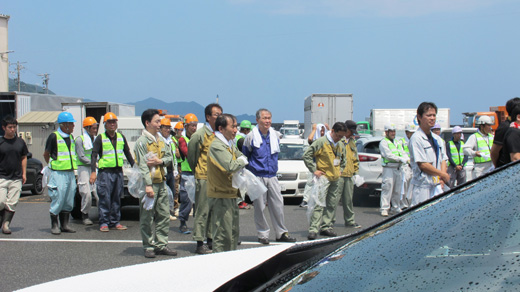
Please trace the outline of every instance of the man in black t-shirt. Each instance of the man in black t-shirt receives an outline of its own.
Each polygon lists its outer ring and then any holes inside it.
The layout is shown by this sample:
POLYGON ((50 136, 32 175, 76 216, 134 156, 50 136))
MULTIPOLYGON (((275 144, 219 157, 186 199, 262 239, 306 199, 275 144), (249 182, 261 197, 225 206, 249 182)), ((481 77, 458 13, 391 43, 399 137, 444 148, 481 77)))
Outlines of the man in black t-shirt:
MULTIPOLYGON (((499 167, 511 162, 510 155, 503 150, 506 133, 510 127, 511 119, 509 116, 505 121, 501 123, 495 132, 493 143, 490 153, 491 158, 493 163, 495 167, 499 167)), ((520 99, 518 96, 507 101, 506 106, 506 110, 511 117, 513 109, 520 104, 520 99)))
POLYGON ((504 145, 502 151, 508 155, 509 161, 513 161, 520 160, 520 104, 513 109, 511 116, 511 120, 510 126, 507 131, 505 135, 504 141, 504 145))
POLYGON ((2 121, 2 128, 5 132, 4 137, 0 138, 0 218, 2 233, 7 234, 12 234, 9 226, 15 212, 15 208, 18 202, 20 195, 22 186, 26 181, 26 170, 28 149, 24 141, 16 135, 17 127, 17 120, 10 116, 6 116, 2 121))

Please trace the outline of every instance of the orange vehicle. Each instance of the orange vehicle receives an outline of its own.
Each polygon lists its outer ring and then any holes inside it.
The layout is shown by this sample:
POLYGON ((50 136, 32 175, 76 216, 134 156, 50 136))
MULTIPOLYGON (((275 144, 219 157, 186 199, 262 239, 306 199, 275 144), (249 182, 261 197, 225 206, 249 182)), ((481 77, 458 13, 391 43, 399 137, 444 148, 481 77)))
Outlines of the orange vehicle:
POLYGON ((490 108, 490 112, 479 112, 463 113, 464 117, 464 127, 476 127, 476 122, 480 117, 485 115, 490 117, 493 122, 492 128, 494 132, 498 128, 499 124, 506 120, 507 116, 507 112, 504 106, 495 106, 490 108))

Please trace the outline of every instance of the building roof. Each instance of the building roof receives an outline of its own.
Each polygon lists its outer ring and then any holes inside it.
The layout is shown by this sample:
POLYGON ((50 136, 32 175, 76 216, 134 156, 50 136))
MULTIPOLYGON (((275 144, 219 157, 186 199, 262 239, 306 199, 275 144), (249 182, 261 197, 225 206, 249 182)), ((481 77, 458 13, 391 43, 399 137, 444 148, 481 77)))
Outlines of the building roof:
POLYGON ((58 116, 62 111, 32 111, 27 113, 21 117, 17 120, 19 124, 26 124, 33 123, 31 124, 52 123, 56 123, 58 116))

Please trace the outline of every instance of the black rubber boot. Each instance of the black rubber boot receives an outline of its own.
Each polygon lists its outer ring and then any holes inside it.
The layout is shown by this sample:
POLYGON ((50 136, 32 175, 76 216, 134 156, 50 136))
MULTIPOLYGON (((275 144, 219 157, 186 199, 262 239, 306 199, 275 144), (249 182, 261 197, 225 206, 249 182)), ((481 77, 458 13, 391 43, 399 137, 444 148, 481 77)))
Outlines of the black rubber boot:
POLYGON ((12 233, 9 227, 10 224, 14 215, 14 212, 7 210, 4 209, 4 213, 1 226, 2 232, 2 233, 6 234, 10 234, 12 233))
POLYGON ((60 212, 59 216, 60 222, 61 228, 60 226, 61 232, 71 233, 75 233, 76 231, 68 227, 70 212, 60 212))
POLYGON ((55 235, 57 235, 61 234, 61 232, 59 226, 58 219, 58 215, 53 215, 55 214, 50 213, 51 223, 51 233, 55 235))

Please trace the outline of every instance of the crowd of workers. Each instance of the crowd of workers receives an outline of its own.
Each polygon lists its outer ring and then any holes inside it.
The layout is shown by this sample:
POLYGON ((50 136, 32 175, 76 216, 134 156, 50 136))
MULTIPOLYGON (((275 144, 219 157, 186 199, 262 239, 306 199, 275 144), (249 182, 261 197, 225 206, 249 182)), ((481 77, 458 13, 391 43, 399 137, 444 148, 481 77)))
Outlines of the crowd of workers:
MULTIPOLYGON (((253 201, 255 223, 259 242, 267 245, 270 241, 270 227, 263 212, 268 208, 276 242, 295 242, 285 224, 281 187, 277 179, 279 144, 279 134, 271 127, 272 113, 263 107, 256 112, 257 127, 253 127, 249 121, 242 121, 239 134, 236 116, 225 114, 219 104, 213 103, 205 107, 205 124, 197 130, 198 118, 193 114, 189 114, 173 128, 170 119, 161 119, 158 110, 148 109, 142 113, 141 119, 144 129, 131 154, 126 137, 117 131, 117 116, 109 111, 104 116, 105 132, 98 135, 98 122, 91 116, 83 120, 83 134, 73 139, 72 134, 75 120, 70 112, 62 112, 58 117, 58 129, 48 137, 45 147, 44 158, 50 170, 47 186, 50 199, 51 234, 75 233, 69 224, 76 188, 81 196, 81 218, 84 225, 93 225, 89 215, 94 196, 98 202, 100 232, 128 229, 120 223, 120 200, 124 184, 123 170, 124 156, 132 167, 137 168, 144 182, 144 196, 140 202, 140 229, 145 257, 152 258, 159 254, 173 256, 178 253, 167 246, 170 220, 180 219, 179 231, 186 234, 193 233, 193 240, 197 242, 195 253, 202 254, 233 250, 240 244, 238 209, 249 207, 232 183, 233 175, 245 168, 251 172, 268 190, 253 201), (189 230, 186 223, 193 211, 193 230, 189 230), (195 189, 194 198, 190 198, 190 187, 195 189), (168 187, 174 195, 169 195, 168 187)), ((453 138, 446 143, 439 135, 440 128, 436 122, 437 106, 429 102, 422 102, 417 109, 418 127, 407 125, 404 138, 396 139, 395 125, 385 125, 385 137, 379 145, 383 163, 381 205, 381 215, 386 216, 422 202, 448 189, 465 182, 465 167, 470 155, 474 162, 473 177, 477 177, 497 167, 520 158, 520 98, 513 98, 505 105, 510 118, 498 128, 494 137, 491 131, 491 121, 485 116, 478 119, 479 130, 464 143, 460 126, 452 128, 453 138)), ((325 199, 324 204, 314 204, 311 214, 307 239, 314 240, 319 236, 337 236, 333 229, 340 198, 343 206, 345 227, 361 228, 355 221, 352 201, 355 177, 360 169, 355 140, 357 124, 352 120, 342 122, 336 122, 330 130, 327 125, 315 125, 308 139, 310 145, 303 155, 304 163, 315 179, 310 179, 307 188, 324 176, 326 180, 321 191, 325 199)), ((10 235, 9 225, 13 217, 25 177, 28 151, 24 141, 16 135, 17 121, 10 116, 1 120, 5 135, 0 140, 0 219, 2 232, 10 235)), ((310 199, 305 196, 302 205, 310 199)))

